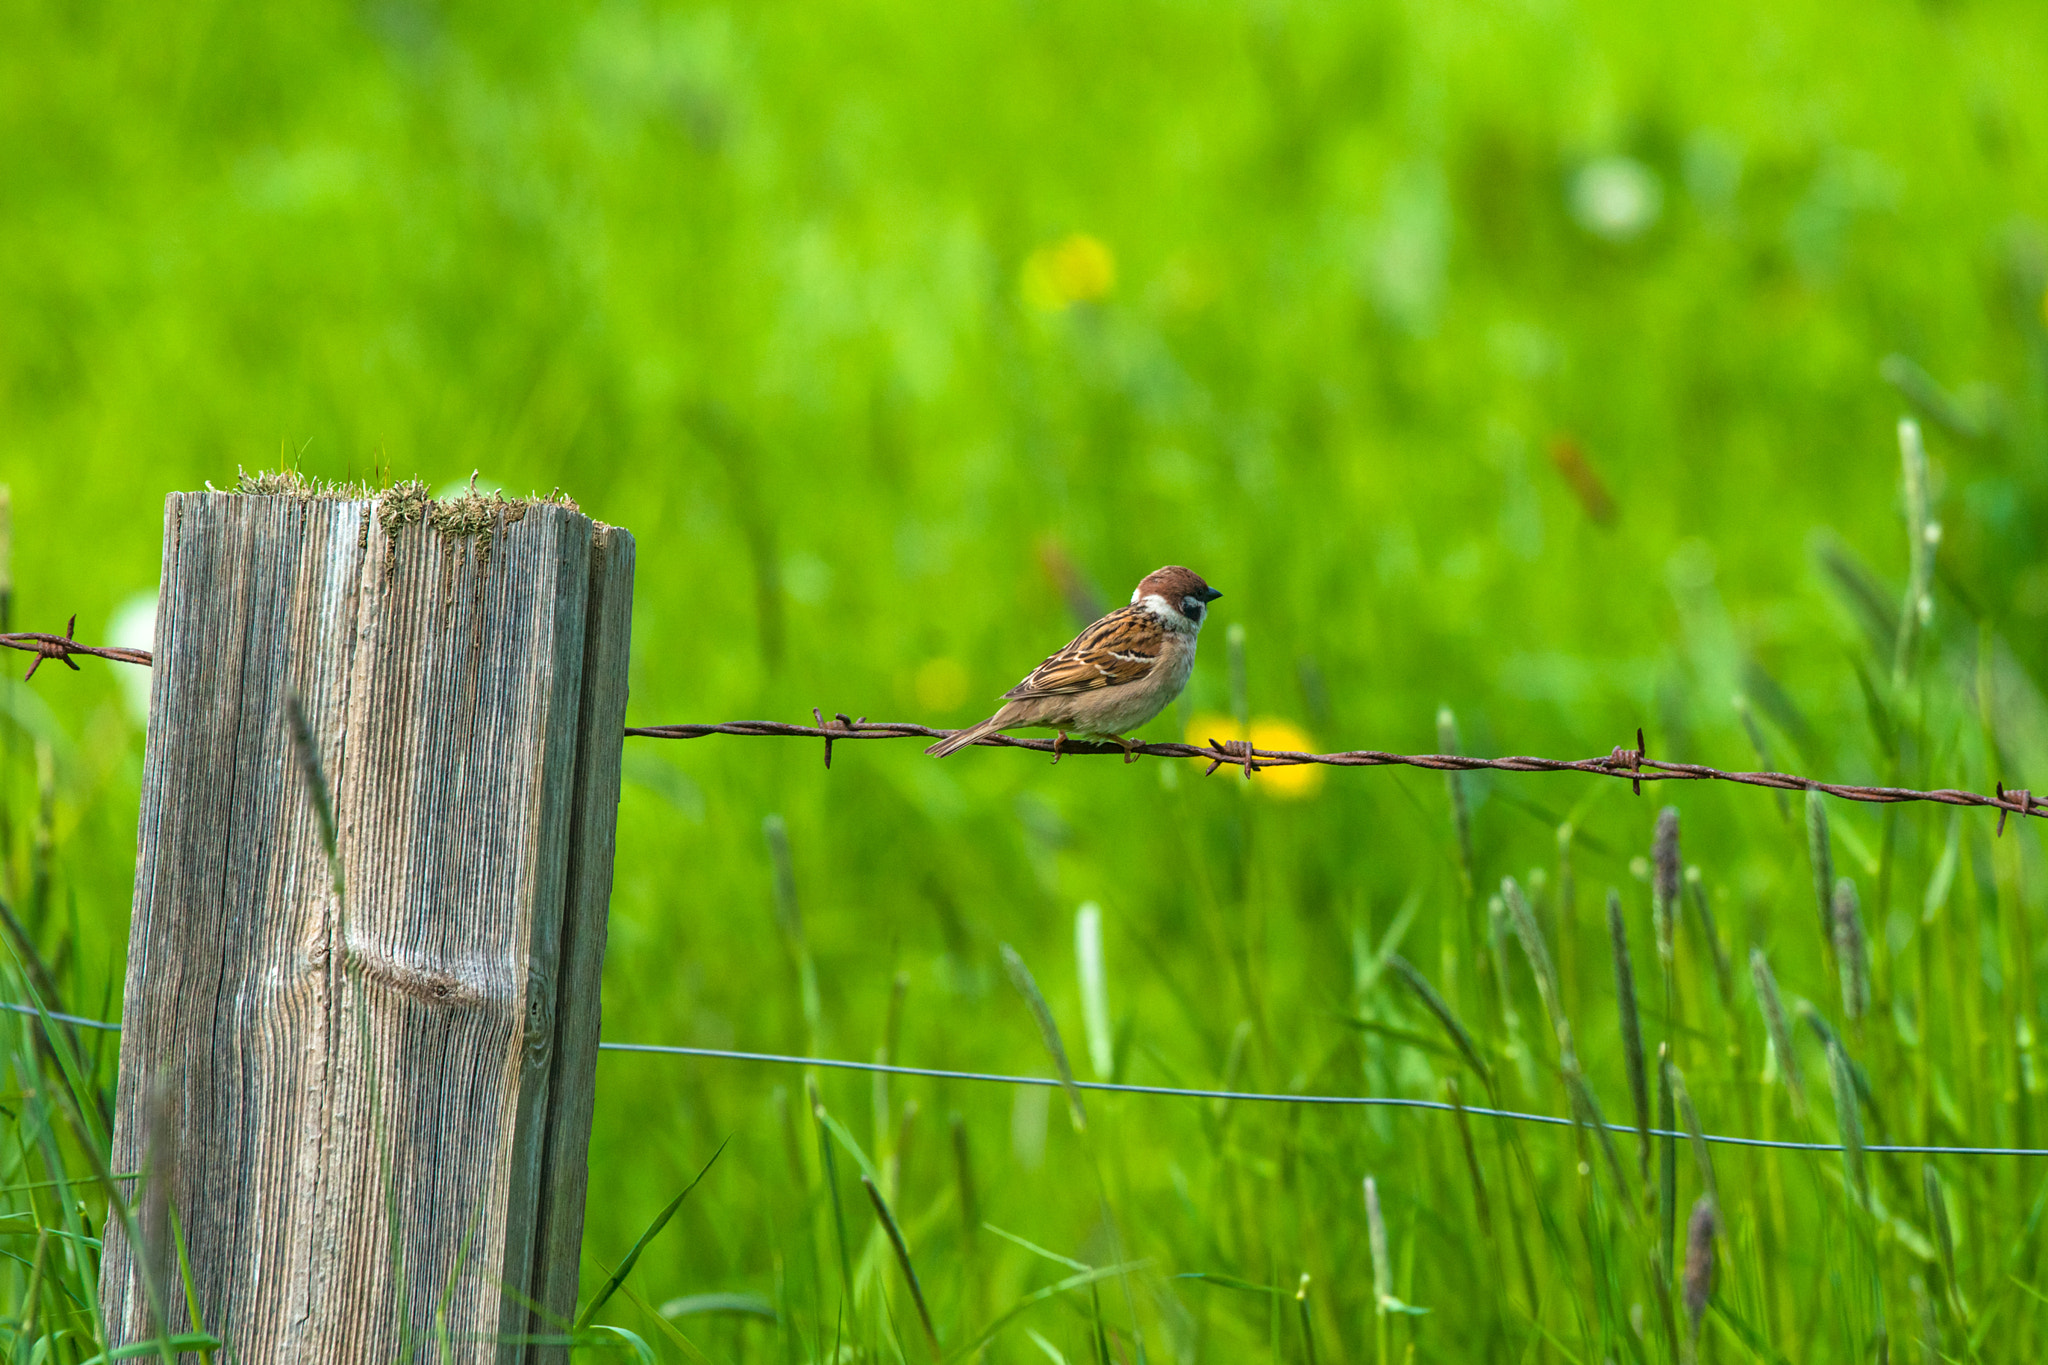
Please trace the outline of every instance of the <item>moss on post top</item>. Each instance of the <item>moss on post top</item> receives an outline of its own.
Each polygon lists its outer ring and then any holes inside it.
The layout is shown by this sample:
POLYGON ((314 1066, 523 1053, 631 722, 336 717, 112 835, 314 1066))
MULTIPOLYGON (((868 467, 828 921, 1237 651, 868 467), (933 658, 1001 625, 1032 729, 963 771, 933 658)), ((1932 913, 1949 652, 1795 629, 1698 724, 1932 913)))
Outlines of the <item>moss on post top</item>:
POLYGON ((409 479, 380 487, 361 481, 318 480, 290 470, 239 472, 236 486, 225 490, 207 490, 250 496, 274 496, 324 500, 372 501, 376 506, 377 520, 392 538, 402 526, 423 522, 439 533, 458 538, 483 540, 485 550, 498 528, 520 521, 530 507, 555 506, 581 514, 579 504, 558 489, 545 496, 507 498, 501 491, 477 492, 473 475, 468 490, 451 499, 434 499, 425 481, 409 479))

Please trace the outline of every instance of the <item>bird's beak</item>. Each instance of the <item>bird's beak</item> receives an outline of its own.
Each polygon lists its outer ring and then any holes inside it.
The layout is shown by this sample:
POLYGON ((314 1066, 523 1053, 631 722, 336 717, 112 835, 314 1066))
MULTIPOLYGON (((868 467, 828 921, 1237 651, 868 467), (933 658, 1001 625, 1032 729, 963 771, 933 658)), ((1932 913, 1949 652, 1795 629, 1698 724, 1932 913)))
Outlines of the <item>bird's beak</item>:
POLYGON ((1219 598, 1223 595, 1220 591, 1213 588, 1205 588, 1202 596, 1204 601, 1213 601, 1219 598))

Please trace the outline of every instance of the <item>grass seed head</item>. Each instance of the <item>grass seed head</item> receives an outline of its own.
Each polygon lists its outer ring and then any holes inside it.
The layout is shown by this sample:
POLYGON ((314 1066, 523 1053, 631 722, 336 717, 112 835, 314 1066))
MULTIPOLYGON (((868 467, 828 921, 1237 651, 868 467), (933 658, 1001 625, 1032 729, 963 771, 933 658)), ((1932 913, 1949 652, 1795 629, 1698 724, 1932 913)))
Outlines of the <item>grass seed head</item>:
POLYGON ((1820 793, 1810 790, 1806 794, 1806 816, 1809 856, 1816 900, 1824 940, 1832 941, 1832 899, 1833 873, 1828 818, 1823 798, 1820 793))
POLYGON ((1691 1330, 1696 1340, 1704 1311, 1712 1292, 1714 1279, 1714 1242, 1718 1227, 1716 1204, 1712 1195, 1702 1194, 1695 1203, 1688 1220, 1683 1282, 1684 1302, 1691 1330))
POLYGON ((1765 1021, 1772 1048, 1792 1102, 1795 1114, 1803 1116, 1807 1106, 1797 1057, 1777 984, 1761 948, 1752 947, 1750 958, 1751 971, 1759 1008, 1765 1021))
POLYGON ((1859 898, 1853 881, 1844 876, 1835 882, 1832 905, 1833 933, 1845 1015, 1853 1023, 1860 1022, 1868 1012, 1870 1004, 1870 969, 1868 944, 1860 914, 1859 898))
POLYGON ((1543 1004, 1557 1034, 1562 1056, 1569 1060, 1573 1052, 1569 1025, 1564 1013, 1553 962, 1531 906, 1516 881, 1510 877, 1502 880, 1500 903, 1504 902, 1515 932, 1528 959, 1543 1004))
POLYGON ((1659 959, 1668 963, 1673 957, 1673 927, 1678 905, 1682 872, 1679 841, 1679 812, 1675 807, 1665 806, 1657 817, 1653 846, 1653 902, 1659 959))

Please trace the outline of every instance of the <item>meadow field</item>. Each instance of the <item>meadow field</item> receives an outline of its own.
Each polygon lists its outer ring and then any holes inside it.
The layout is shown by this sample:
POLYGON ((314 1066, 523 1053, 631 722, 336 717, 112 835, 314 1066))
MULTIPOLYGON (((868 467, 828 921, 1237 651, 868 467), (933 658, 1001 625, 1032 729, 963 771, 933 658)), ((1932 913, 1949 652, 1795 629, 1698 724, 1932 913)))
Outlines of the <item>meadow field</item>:
MULTIPOLYGON (((0 481, 10 489, 8 627, 146 640, 166 494, 282 466, 319 478, 563 492, 639 541, 630 724, 850 715, 961 726, 1153 567, 1185 563, 1222 590, 1189 689, 1146 738, 1585 759, 1645 736, 1651 757, 1925 788, 2048 785, 2048 28, 2032 5, 1994 0, 1635 6, 1600 0, 924 5, 905 3, 143 4, 10 5, 0 56, 0 481)), ((603 1006, 606 1038, 1051 1077, 1026 969, 1077 1077, 1149 1086, 1422 1099, 1607 1120, 1615 1133, 1443 1112, 1053 1090, 730 1061, 607 1053, 600 1065, 582 1284, 591 1298, 680 1191, 699 1181, 596 1313, 578 1359, 749 1362, 2037 1361, 2048 1347, 2048 1157, 1870 1153, 1865 1144, 2048 1148, 2048 871, 2037 821, 1933 805, 1871 806, 1715 784, 1385 768, 1204 775, 1200 765, 844 742, 717 738, 628 741, 603 1006), (1796 1152, 1637 1137, 1637 1125, 1847 1146, 1796 1152), (861 1176, 894 1210, 930 1318, 927 1326, 861 1176)), ((0 984, 102 1019, 120 1011, 145 715, 115 664, 0 682, 0 886, 13 916, 0 984)), ((41 1049, 27 1020, 0 1024, 0 1347, 21 1363, 94 1358, 95 1118, 114 1054, 41 1049)))

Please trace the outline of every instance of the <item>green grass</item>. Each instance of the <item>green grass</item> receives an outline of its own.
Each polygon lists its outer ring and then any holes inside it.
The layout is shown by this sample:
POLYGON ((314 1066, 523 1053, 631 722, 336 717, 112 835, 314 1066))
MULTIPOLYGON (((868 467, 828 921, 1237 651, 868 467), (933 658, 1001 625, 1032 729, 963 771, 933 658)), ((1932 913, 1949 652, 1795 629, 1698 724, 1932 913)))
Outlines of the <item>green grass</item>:
MULTIPOLYGON (((12 486, 14 624, 97 637, 156 577, 162 493, 288 460, 312 475, 560 487, 640 539, 631 719, 652 722, 834 712, 959 725, 1073 632, 1072 588, 1113 601, 1159 563, 1187 562, 1227 594, 1179 711, 1286 720, 1324 747, 1437 748, 1441 728, 1468 752, 1591 756, 1646 731, 1651 755, 1921 786, 2048 782, 2048 116, 2048 46, 2029 6, 1974 0, 1840 7, 1017 5, 428 5, 15 7, 0 72, 0 481, 12 486), (1653 185, 1660 212, 1634 237, 1602 237, 1596 212, 1653 185), (1925 475, 1895 445, 1902 412, 1926 429, 1925 475), (1244 627, 1240 683, 1221 630, 1244 627)), ((1825 834, 1771 792, 1552 776, 1336 771, 1302 800, 1191 767, 854 744, 716 739, 630 746, 604 1007, 609 1037, 1053 1074, 1038 1023, 1003 966, 1013 945, 1078 1071, 1147 1083, 1443 1097, 1775 1138, 2048 1145, 2039 973, 2048 902, 2039 826, 1936 808, 1825 807, 1825 834), (1836 880, 1853 883, 1869 1000, 1839 977, 1836 880), (1642 1051, 1632 1067, 1617 999, 1609 887, 1630 949, 1642 1051), (1770 1043, 1751 949, 1775 980, 1791 1056, 1770 1043), (1652 849, 1663 805, 1678 809, 1676 882, 1652 849), (1100 954, 1076 954, 1076 913, 1092 901, 1100 954), (1406 973, 1426 978, 1463 1038, 1421 1002, 1406 973)), ((596 1315, 677 1361, 928 1357, 905 1270, 875 1208, 891 1211, 944 1354, 1016 1360, 1248 1360, 1671 1360, 1687 1350, 1686 1223, 1706 1176, 1688 1141, 1504 1126, 1483 1117, 1086 1096, 1084 1132, 1052 1093, 614 1054, 601 1061, 584 1282, 592 1296, 723 1141, 732 1141, 596 1315)), ((2043 1163, 1715 1150, 1717 1290, 1698 1327, 1701 1360, 1916 1358, 2034 1360, 2047 1324, 2043 1163)), ((115 1008, 131 889, 141 736, 110 665, 0 685, 1 886, 67 1008, 115 1008)), ((89 1357, 91 1244, 106 1214, 90 1116, 111 1083, 111 1049, 61 1060, 1 1020, 0 1334, 68 1330, 55 1359, 89 1357)))

